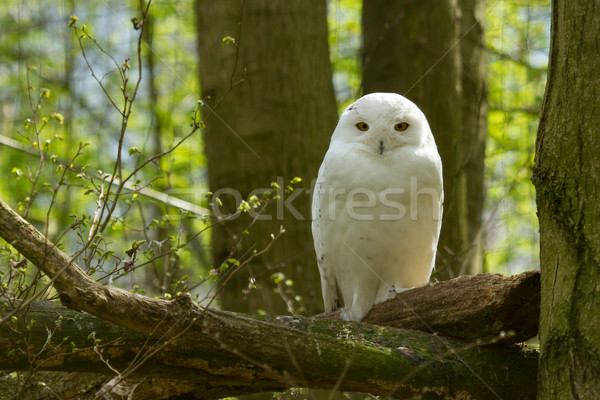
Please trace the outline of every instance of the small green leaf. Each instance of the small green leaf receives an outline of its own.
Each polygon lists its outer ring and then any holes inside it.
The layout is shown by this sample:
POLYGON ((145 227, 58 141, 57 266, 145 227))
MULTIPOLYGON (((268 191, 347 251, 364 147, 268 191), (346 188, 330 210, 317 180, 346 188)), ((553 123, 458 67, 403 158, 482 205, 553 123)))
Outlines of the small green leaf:
POLYGON ((235 38, 234 38, 230 36, 225 36, 222 40, 222 45, 225 46, 236 46, 236 43, 235 38))
POLYGON ((76 15, 71 15, 70 17, 70 21, 68 26, 70 27, 74 27, 75 26, 77 21, 79 21, 78 17, 74 16, 76 15))
POLYGON ((244 200, 243 199, 240 203, 239 207, 238 205, 238 210, 242 211, 243 212, 249 212, 252 208, 248 202, 244 200))
POLYGON ((55 119, 60 125, 62 125, 64 121, 64 116, 62 114, 58 113, 53 113, 51 116, 51 118, 55 119))
POLYGON ((280 272, 278 272, 271 275, 271 278, 275 284, 278 284, 285 280, 285 278, 286 278, 284 274, 280 272))
POLYGON ((11 172, 17 177, 19 177, 23 176, 23 172, 18 168, 17 167, 13 167, 11 172))

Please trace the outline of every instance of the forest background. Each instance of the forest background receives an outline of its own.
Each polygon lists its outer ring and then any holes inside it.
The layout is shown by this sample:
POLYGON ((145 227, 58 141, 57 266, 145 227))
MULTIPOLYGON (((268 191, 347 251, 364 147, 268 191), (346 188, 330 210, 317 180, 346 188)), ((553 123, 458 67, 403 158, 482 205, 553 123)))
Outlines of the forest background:
MULTIPOLYGON (((284 153, 296 145, 285 141, 246 144, 227 123, 246 111, 227 103, 243 96, 245 86, 257 92, 268 91, 269 85, 256 88, 245 81, 244 52, 252 49, 252 35, 244 36, 244 1, 231 8, 239 24, 221 27, 205 1, 153 1, 144 27, 139 25, 140 5, 111 1, 80 3, 65 0, 29 2, 6 1, 0 12, 0 153, 0 167, 6 178, 0 182, 0 196, 69 255, 77 254, 79 264, 99 282, 166 299, 188 291, 201 303, 236 311, 313 314, 322 308, 315 279, 316 263, 305 234, 310 223, 288 215, 263 229, 259 221, 241 218, 231 226, 215 219, 210 212, 223 209, 250 215, 257 209, 267 216, 295 191, 305 197, 315 176, 309 168, 271 167, 278 159, 260 150, 252 162, 240 162, 234 146, 248 147, 248 153, 271 147, 284 153), (239 173, 238 182, 254 177, 252 189, 266 188, 254 199, 242 188, 243 201, 232 205, 231 198, 217 198, 213 194, 226 187, 237 190, 235 183, 225 186, 216 184, 215 163, 226 166, 219 174, 233 176, 239 173), (228 83, 214 92, 202 86, 219 74, 226 74, 228 83), (229 52, 221 63, 212 58, 214 45, 229 52), (289 244, 298 236, 305 251, 289 244), (226 132, 209 133, 218 126, 226 132), (210 37, 211 27, 221 36, 210 37), (105 219, 105 206, 112 211, 105 219), (286 233, 276 230, 282 224, 286 233), (267 242, 254 241, 259 236, 267 242)), ((539 240, 534 188, 530 181, 536 132, 543 98, 550 37, 550 1, 488 1, 479 14, 483 30, 485 118, 484 196, 479 225, 465 248, 441 250, 434 280, 443 280, 463 273, 494 272, 512 274, 539 268, 539 240), (481 259, 465 266, 469 256, 481 259)), ((348 105, 363 94, 367 87, 361 1, 327 1, 327 33, 335 107, 326 110, 325 127, 348 105)), ((38 270, 14 268, 22 259, 11 246, 1 248, 0 278, 4 295, 13 298, 51 298, 57 294, 47 290, 47 280, 38 270)), ((416 92, 448 54, 442 52, 428 65, 413 71, 417 79, 407 85, 416 92)), ((247 119, 269 127, 269 119, 284 118, 273 104, 273 113, 246 115, 247 119)), ((322 159, 331 130, 312 133, 320 136, 312 158, 322 159)), ((449 40, 448 52, 464 39, 461 35, 449 40)), ((429 98, 414 92, 418 106, 426 105, 429 98)), ((285 86, 285 75, 271 77, 281 86, 285 86)), ((327 97, 313 90, 314 98, 327 97)))
MULTIPOLYGON (((51 240, 67 235, 60 240, 68 254, 75 252, 81 240, 76 229, 65 232, 65 227, 93 218, 98 198, 91 193, 92 184, 75 169, 64 175, 60 163, 73 159, 79 146, 86 145, 71 164, 84 169, 90 180, 100 178, 99 170, 111 172, 115 164, 122 119, 90 73, 87 62, 112 95, 118 93, 119 81, 109 55, 120 64, 127 58, 135 58, 137 34, 130 19, 139 11, 123 3, 107 1, 82 4, 67 1, 7 2, 3 5, 0 20, 2 40, 0 56, 2 167, 7 176, 0 184, 0 195, 38 226, 44 226, 51 240), (107 54, 82 41, 88 59, 84 59, 76 36, 69 27, 69 16, 75 14, 107 54), (40 164, 39 145, 46 159, 40 164), (64 187, 53 194, 58 182, 64 187)), ((535 137, 544 89, 549 41, 549 1, 489 1, 485 13, 485 49, 487 53, 487 133, 485 155, 485 204, 482 227, 483 249, 483 271, 510 274, 539 268, 539 243, 533 184, 530 179, 535 137)), ((150 24, 142 40, 142 80, 124 140, 123 168, 131 171, 153 155, 171 148, 188 133, 192 114, 202 96, 199 87, 196 22, 191 1, 155 1, 150 10, 150 24)), ((119 257, 137 241, 147 240, 141 247, 146 250, 171 236, 190 236, 206 226, 193 215, 186 222, 179 210, 163 202, 128 191, 97 249, 104 257, 92 268, 101 269, 110 278, 124 261, 119 257), (139 226, 161 231, 154 237, 144 237, 139 226)), ((170 153, 134 174, 130 182, 202 207, 211 201, 203 136, 199 131, 170 153)), ((339 113, 361 94, 361 2, 349 1, 329 1, 328 8, 329 41, 334 85, 339 113)), ((178 277, 189 277, 194 283, 223 260, 210 260, 210 234, 206 233, 171 254, 178 277)), ((120 284, 164 294, 175 294, 182 287, 166 283, 163 271, 147 268, 130 273, 120 284)), ((264 177, 264 187, 269 187, 276 176, 264 177)), ((315 176, 301 176, 304 185, 315 176)), ((236 32, 223 32, 223 37, 235 37, 236 32)), ((131 61, 133 77, 138 65, 131 61)))

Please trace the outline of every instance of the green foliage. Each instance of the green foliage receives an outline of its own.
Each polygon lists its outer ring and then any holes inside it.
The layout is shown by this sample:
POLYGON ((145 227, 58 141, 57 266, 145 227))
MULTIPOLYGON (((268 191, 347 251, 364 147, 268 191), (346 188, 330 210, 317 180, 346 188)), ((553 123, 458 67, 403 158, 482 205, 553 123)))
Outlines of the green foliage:
POLYGON ((525 270, 539 268, 539 246, 538 223, 535 211, 535 192, 530 180, 536 134, 544 91, 549 43, 550 6, 549 0, 540 0, 529 2, 511 0, 488 4, 486 15, 486 44, 488 48, 488 100, 489 104, 486 161, 487 207, 484 217, 485 257, 486 270, 491 272, 516 273, 525 270))
POLYGON ((360 55, 361 49, 361 37, 362 33, 361 22, 362 2, 357 0, 335 0, 328 3, 328 15, 330 55, 333 73, 333 81, 340 114, 351 102, 358 98, 361 92, 361 59, 360 55))
MULTIPOLYGON (((486 153, 486 173, 487 197, 483 233, 485 240, 485 269, 494 272, 513 273, 539 267, 539 244, 537 218, 535 214, 535 193, 529 179, 533 162, 533 150, 546 77, 546 67, 549 43, 550 0, 539 0, 528 2, 517 0, 487 2, 485 17, 485 35, 488 52, 488 99, 490 106, 488 117, 488 135, 486 153)), ((360 95, 361 2, 354 0, 336 0, 329 3, 329 21, 331 57, 337 98, 340 112, 360 95)))
MULTIPOLYGON (((196 92, 198 85, 195 48, 195 31, 191 0, 153 2, 149 21, 143 24, 139 9, 116 1, 77 4, 57 3, 56 13, 48 14, 46 4, 28 4, 7 0, 0 11, 1 38, 0 43, 0 134, 2 154, 0 168, 11 177, 0 182, 0 197, 9 200, 16 208, 69 254, 74 254, 88 242, 90 247, 77 260, 98 279, 163 296, 197 286, 199 281, 219 279, 244 263, 235 257, 212 269, 208 256, 207 219, 143 195, 139 190, 146 188, 207 207, 221 200, 205 194, 207 187, 203 142, 197 133, 178 145, 195 128, 203 129, 198 110, 203 104, 196 92), (102 200, 116 201, 115 179, 128 176, 134 190, 124 188, 104 229, 90 236, 102 223, 102 200), (141 68, 136 52, 136 40, 143 31, 141 68), (131 102, 140 70, 143 78, 132 109, 131 102), (123 111, 131 110, 123 137, 123 111)), ((489 271, 511 272, 537 267, 538 241, 533 188, 529 181, 536 130, 545 79, 549 23, 549 1, 526 2, 512 0, 487 4, 486 43, 489 50, 488 78, 490 107, 487 158, 486 264, 489 271)), ((360 94, 361 1, 337 0, 329 2, 330 51, 337 98, 341 110, 360 94)), ((15 267, 21 260, 8 246, 0 250, 3 264, 0 268, 1 291, 18 297, 42 288, 33 271, 15 267)), ((300 180, 296 178, 287 184, 274 183, 269 191, 252 196, 237 205, 237 211, 250 214, 291 191, 300 180)), ((278 276, 276 286, 291 302, 290 309, 303 309, 291 291, 294 283, 278 276)), ((236 38, 224 36, 222 45, 237 46, 236 38)))
MULTIPOLYGON (((47 13, 48 4, 24 4, 10 0, 0 10, 1 39, 0 44, 0 109, 1 169, 12 174, 0 183, 0 196, 11 203, 53 241, 71 255, 88 245, 77 262, 98 279, 129 287, 139 284, 136 291, 149 290, 154 293, 169 291, 183 281, 179 276, 197 276, 208 268, 207 237, 197 232, 205 230, 209 221, 204 217, 193 215, 129 189, 122 189, 117 200, 118 180, 132 174, 129 181, 139 190, 146 188, 194 203, 205 202, 201 194, 206 185, 203 146, 198 133, 178 145, 193 130, 201 126, 198 116, 196 58, 194 52, 195 33, 191 1, 173 2, 154 2, 145 25, 137 2, 127 6, 115 1, 74 4, 52 2, 53 13, 47 13), (137 55, 137 37, 143 31, 141 67, 137 55), (106 199, 109 206, 115 205, 113 215, 106 220, 107 210, 100 206, 106 199), (136 88, 140 71, 144 79, 136 88), (124 126, 124 115, 132 111, 124 126), (138 24, 129 22, 134 14, 138 24), (169 150, 162 158, 154 156, 169 150)), ((24 275, 1 260, 0 277, 4 293, 10 297, 31 296, 24 290, 37 276, 27 269, 24 275)), ((2 260, 19 260, 8 246, 2 260)))

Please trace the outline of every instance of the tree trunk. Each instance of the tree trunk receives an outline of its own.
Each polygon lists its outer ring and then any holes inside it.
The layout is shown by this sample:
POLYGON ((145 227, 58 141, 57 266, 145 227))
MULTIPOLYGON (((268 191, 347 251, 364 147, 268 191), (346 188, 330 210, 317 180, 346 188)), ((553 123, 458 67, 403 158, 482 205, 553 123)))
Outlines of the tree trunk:
MULTIPOLYGON (((145 52, 145 61, 147 65, 148 73, 147 79, 149 96, 149 110, 152 117, 152 121, 149 144, 148 145, 150 154, 161 154, 164 150, 160 140, 165 132, 165 124, 159 106, 159 96, 157 82, 157 72, 156 53, 152 50, 145 52)), ((143 270, 144 287, 150 295, 154 295, 172 292, 171 284, 180 276, 170 260, 169 254, 152 262, 151 266, 143 270)), ((168 205, 153 202, 147 205, 146 216, 140 209, 140 216, 145 226, 152 220, 160 220, 163 215, 168 214, 168 205)), ((163 243, 169 236, 168 230, 159 225, 156 229, 144 231, 144 235, 148 243, 163 243)), ((154 15, 149 14, 145 21, 144 37, 149 49, 154 49, 155 21, 154 15)), ((167 188, 163 180, 158 180, 160 185, 157 189, 165 193, 167 188)), ((158 171, 152 171, 155 175, 158 171)))
POLYGON ((412 0, 400 2, 388 0, 371 0, 363 3, 363 80, 364 92, 397 92, 413 100, 425 114, 433 131, 442 160, 445 198, 443 220, 436 265, 436 277, 446 279, 467 273, 482 272, 481 222, 484 196, 483 183, 487 104, 485 98, 485 60, 482 43, 483 31, 480 21, 483 15, 483 0, 438 1, 433 8, 429 2, 412 0))
MULTIPOLYGON (((266 210, 272 221, 258 221, 250 230, 243 244, 243 251, 264 248, 282 224, 286 232, 280 243, 276 243, 268 254, 252 264, 248 270, 239 271, 229 282, 222 299, 223 309, 243 311, 265 310, 278 313, 291 311, 284 301, 273 293, 272 273, 281 272, 294 281, 294 289, 302 298, 300 302, 309 314, 322 309, 319 279, 310 230, 310 182, 315 177, 335 125, 337 115, 329 61, 325 0, 298 1, 276 0, 227 1, 197 0, 198 49, 200 56, 200 79, 203 97, 209 107, 206 111, 205 143, 210 186, 214 193, 230 188, 240 193, 244 200, 253 190, 270 187, 270 182, 277 182, 282 187, 295 177, 303 178, 303 188, 291 204, 299 213, 294 213, 284 205, 285 197, 266 210), (242 291, 249 287, 249 277, 256 278, 257 289, 242 297, 242 291), (224 36, 235 37, 235 45, 223 45, 224 36)), ((212 253, 216 266, 227 260, 236 240, 249 225, 250 218, 241 217, 212 232, 212 253)), ((227 213, 234 211, 233 196, 224 194, 221 210, 227 213)))
POLYGON ((598 161, 600 150, 600 137, 597 132, 600 121, 600 63, 598 57, 600 46, 600 21, 597 17, 600 7, 600 0, 582 2, 578 1, 554 0, 552 6, 551 44, 548 79, 537 139, 533 181, 536 188, 541 248, 541 302, 540 337, 541 353, 539 383, 539 399, 596 399, 600 390, 600 304, 598 300, 600 275, 600 204, 599 200, 600 168, 598 161))

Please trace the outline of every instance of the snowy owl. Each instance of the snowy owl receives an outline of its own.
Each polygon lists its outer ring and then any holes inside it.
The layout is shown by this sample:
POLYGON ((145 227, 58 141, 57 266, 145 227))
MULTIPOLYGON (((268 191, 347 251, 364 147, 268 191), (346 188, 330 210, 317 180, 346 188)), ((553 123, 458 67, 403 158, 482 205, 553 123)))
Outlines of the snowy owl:
POLYGON ((427 284, 433 268, 441 224, 443 195, 441 162, 433 136, 425 116, 416 105, 401 95, 390 93, 372 93, 361 98, 345 109, 332 136, 330 145, 319 171, 313 194, 312 209, 312 230, 321 280, 325 311, 331 311, 341 306, 341 319, 360 321, 374 305, 394 296, 396 292, 427 284))

